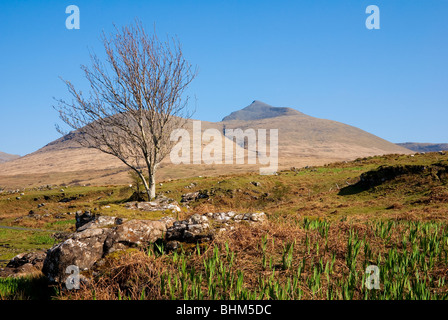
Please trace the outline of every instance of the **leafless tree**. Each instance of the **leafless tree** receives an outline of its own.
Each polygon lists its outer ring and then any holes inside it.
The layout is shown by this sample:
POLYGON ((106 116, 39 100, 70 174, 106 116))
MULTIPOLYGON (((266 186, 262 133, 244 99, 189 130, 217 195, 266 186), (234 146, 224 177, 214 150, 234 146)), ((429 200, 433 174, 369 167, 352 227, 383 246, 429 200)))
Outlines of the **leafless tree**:
MULTIPOLYGON (((108 36, 103 32, 102 37, 106 58, 103 63, 95 54, 91 53, 91 67, 81 66, 90 85, 87 97, 69 81, 63 79, 72 97, 71 103, 59 98, 57 106, 54 106, 63 122, 77 131, 78 142, 83 146, 96 149, 116 157, 137 173, 142 181, 149 199, 155 198, 155 177, 157 166, 170 151, 174 142, 170 142, 170 135, 173 129, 182 127, 191 115, 188 106, 188 96, 185 96, 185 91, 198 72, 185 60, 179 41, 171 36, 162 41, 154 34, 149 37, 138 19, 133 25, 119 29, 115 27, 115 33, 108 36), (145 177, 144 167, 149 177, 145 177)), ((65 133, 58 125, 58 132, 65 133)))

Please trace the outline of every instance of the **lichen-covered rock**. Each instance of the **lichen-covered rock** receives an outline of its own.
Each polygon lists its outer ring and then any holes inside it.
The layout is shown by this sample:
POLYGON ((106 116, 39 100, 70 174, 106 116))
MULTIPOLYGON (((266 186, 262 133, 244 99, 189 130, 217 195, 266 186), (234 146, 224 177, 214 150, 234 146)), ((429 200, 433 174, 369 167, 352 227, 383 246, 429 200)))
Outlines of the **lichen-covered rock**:
POLYGON ((217 222, 225 223, 226 222, 241 222, 243 221, 251 223, 256 222, 261 222, 259 223, 266 221, 266 217, 265 213, 261 212, 238 214, 234 212, 230 211, 231 212, 213 213, 206 213, 205 215, 210 218, 216 221, 217 222))
POLYGON ((129 209, 144 211, 152 212, 157 211, 169 211, 174 213, 182 211, 181 210, 181 208, 174 202, 169 203, 164 201, 160 201, 140 202, 135 201, 133 202, 129 202, 125 204, 125 207, 129 209))
POLYGON ((46 251, 38 251, 36 252, 22 253, 12 258, 6 266, 5 268, 0 269, 0 277, 16 277, 39 273, 41 272, 46 255, 46 251))
POLYGON ((71 265, 78 267, 80 271, 89 269, 95 262, 103 256, 104 252, 103 248, 106 238, 112 231, 112 229, 106 228, 91 228, 80 232, 74 233, 70 238, 48 250, 42 271, 48 278, 51 282, 64 283, 69 274, 66 273, 66 268, 71 265))
POLYGON ((181 198, 181 202, 183 203, 197 200, 202 199, 206 199, 210 197, 211 195, 211 193, 207 190, 199 190, 199 191, 187 193, 182 195, 181 198))
POLYGON ((43 263, 45 259, 46 255, 46 251, 38 251, 36 252, 22 253, 17 255, 10 260, 6 267, 16 268, 28 263, 32 264, 34 266, 39 269, 42 269, 43 263))
POLYGON ((184 194, 182 196, 181 202, 188 202, 196 200, 199 195, 199 194, 198 190, 197 192, 192 192, 184 194))
POLYGON ((51 248, 48 252, 44 262, 42 272, 48 277, 51 282, 59 283, 63 284, 69 275, 65 273, 68 266, 72 265, 78 267, 80 271, 89 269, 99 260, 108 254, 117 250, 121 250, 146 245, 163 237, 167 229, 167 224, 172 224, 172 219, 164 219, 159 221, 145 220, 136 220, 122 221, 114 217, 104 217, 100 216, 89 222, 84 224, 66 240, 51 248))
POLYGON ((126 221, 120 218, 107 216, 97 216, 77 229, 78 232, 84 231, 84 230, 92 228, 101 228, 107 226, 119 225, 126 221))
POLYGON ((166 241, 170 242, 171 241, 196 242, 207 241, 212 240, 214 236, 214 230, 210 227, 208 218, 203 215, 195 214, 187 220, 179 221, 174 222, 173 226, 169 228, 166 233, 166 241))
POLYGON ((95 215, 90 212, 91 211, 85 211, 83 214, 82 211, 77 211, 75 216, 76 222, 76 231, 84 225, 95 219, 95 215))
POLYGON ((177 221, 170 227, 167 230, 165 239, 169 247, 173 247, 175 242, 198 242, 209 241, 213 239, 217 232, 221 232, 234 229, 234 223, 239 223, 244 221, 250 223, 263 223, 266 219, 266 215, 263 213, 255 213, 237 214, 231 211, 230 212, 214 213, 207 213, 203 215, 196 214, 192 215, 189 219, 181 221, 177 221))
POLYGON ((105 253, 110 253, 117 250, 124 249, 132 247, 136 247, 153 242, 162 237, 162 235, 166 233, 166 222, 162 221, 142 220, 130 220, 112 229, 112 230, 105 241, 104 245, 105 253))

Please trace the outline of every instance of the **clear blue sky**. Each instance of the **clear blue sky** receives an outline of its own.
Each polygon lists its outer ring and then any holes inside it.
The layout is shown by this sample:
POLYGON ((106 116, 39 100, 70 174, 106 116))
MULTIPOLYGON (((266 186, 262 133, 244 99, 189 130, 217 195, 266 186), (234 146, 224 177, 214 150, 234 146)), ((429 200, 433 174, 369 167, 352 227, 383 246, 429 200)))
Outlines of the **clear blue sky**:
POLYGON ((216 122, 231 112, 243 108, 256 99, 280 107, 292 107, 314 117, 330 119, 353 125, 393 142, 448 142, 448 0, 442 0, 349 0, 269 1, 237 0, 129 1, 107 0, 102 1, 57 0, 53 1, 0 1, 0 151, 23 155, 32 152, 59 137, 53 125, 60 122, 53 108, 53 98, 69 98, 59 75, 83 88, 87 84, 78 66, 89 63, 88 48, 102 55, 102 49, 99 37, 102 30, 111 31, 113 22, 119 25, 128 24, 138 17, 150 31, 155 24, 159 35, 177 35, 190 62, 199 67, 199 73, 189 91, 197 97, 197 110, 194 118, 216 122), (365 26, 366 6, 376 4, 380 10, 380 30, 368 30, 365 26), (80 8, 80 30, 67 30, 65 8, 72 3, 80 8))

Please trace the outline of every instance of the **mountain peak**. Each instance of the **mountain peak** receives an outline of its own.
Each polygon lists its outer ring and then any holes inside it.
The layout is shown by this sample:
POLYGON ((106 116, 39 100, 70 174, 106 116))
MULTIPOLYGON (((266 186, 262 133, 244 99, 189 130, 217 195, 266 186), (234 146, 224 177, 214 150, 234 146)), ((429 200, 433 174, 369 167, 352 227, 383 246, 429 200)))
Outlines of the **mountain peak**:
POLYGON ((240 110, 233 112, 229 115, 223 118, 222 121, 241 120, 246 121, 263 119, 289 115, 296 114, 303 114, 298 111, 290 108, 274 107, 270 105, 258 100, 254 100, 250 105, 240 110))

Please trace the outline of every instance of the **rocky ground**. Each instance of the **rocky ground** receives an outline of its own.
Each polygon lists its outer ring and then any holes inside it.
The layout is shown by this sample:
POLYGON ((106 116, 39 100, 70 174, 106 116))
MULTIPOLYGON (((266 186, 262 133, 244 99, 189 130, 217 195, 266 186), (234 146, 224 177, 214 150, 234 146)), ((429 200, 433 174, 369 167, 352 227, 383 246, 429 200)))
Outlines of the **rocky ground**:
MULTIPOLYGON (((131 248, 145 247, 156 241, 163 241, 168 250, 176 250, 184 243, 194 243, 213 240, 215 234, 232 230, 235 224, 241 223, 258 224, 266 221, 266 216, 263 212, 251 213, 237 213, 231 212, 225 212, 198 214, 194 214, 186 220, 177 221, 173 216, 165 216, 159 220, 128 220, 117 217, 96 215, 86 211, 81 215, 76 214, 76 232, 66 236, 65 240, 55 245, 48 250, 16 255, 0 272, 0 277, 32 275, 41 271, 52 283, 64 284, 70 273, 66 273, 68 266, 76 266, 81 271, 87 271, 110 253, 131 248)), ((125 204, 126 208, 134 210, 153 211, 165 211, 180 212, 180 207, 174 202, 170 203, 164 196, 159 200, 148 202, 130 202, 125 204)), ((83 281, 89 281, 84 276, 83 281)))

